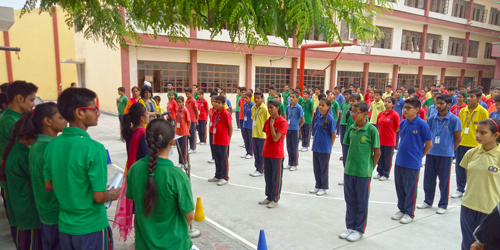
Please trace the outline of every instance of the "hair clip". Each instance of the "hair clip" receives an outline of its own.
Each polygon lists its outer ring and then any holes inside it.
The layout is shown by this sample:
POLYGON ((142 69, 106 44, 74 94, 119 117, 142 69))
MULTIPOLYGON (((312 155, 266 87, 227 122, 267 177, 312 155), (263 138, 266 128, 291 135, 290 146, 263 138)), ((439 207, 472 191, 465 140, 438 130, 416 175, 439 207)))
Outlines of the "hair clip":
POLYGON ((162 140, 162 136, 161 133, 158 137, 158 138, 161 142, 163 139, 162 140))
POLYGON ((7 161, 2 159, 2 163, 7 163, 5 162, 7 161))
POLYGON ((31 114, 34 114, 34 109, 32 109, 31 112, 31 114))
POLYGON ((154 173, 150 173, 149 176, 154 177, 154 173))

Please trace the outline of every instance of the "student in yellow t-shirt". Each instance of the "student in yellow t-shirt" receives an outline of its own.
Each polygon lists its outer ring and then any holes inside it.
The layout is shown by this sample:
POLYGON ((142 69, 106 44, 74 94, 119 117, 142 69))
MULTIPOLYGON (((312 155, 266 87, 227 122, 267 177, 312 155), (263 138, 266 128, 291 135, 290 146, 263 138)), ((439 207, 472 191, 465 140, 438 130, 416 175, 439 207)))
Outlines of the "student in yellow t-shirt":
POLYGON ((465 191, 465 189, 467 178, 464 168, 457 166, 460 163, 466 152, 475 147, 479 147, 479 143, 476 140, 476 130, 480 121, 487 119, 489 115, 487 110, 482 107, 479 103, 481 99, 481 91, 477 89, 473 89, 468 92, 468 98, 467 96, 468 106, 460 110, 459 116, 462 126, 462 141, 456 151, 456 159, 457 165, 455 166, 456 172, 457 191, 450 197, 455 198, 462 198, 465 191))
POLYGON ((467 177, 467 191, 463 197, 460 218, 462 237, 462 249, 469 249, 475 241, 473 234, 474 230, 478 227, 486 216, 495 208, 497 203, 500 199, 500 147, 498 143, 500 134, 499 132, 500 120, 496 119, 487 119, 481 121, 477 127, 477 142, 481 145, 468 151, 463 158, 460 164, 465 170, 467 177))
POLYGON ((252 136, 253 152, 255 160, 255 171, 249 174, 254 177, 263 176, 263 158, 262 156, 266 133, 263 132, 263 128, 266 121, 270 117, 267 107, 263 103, 263 93, 257 90, 254 95, 255 105, 251 109, 252 119, 253 123, 252 130, 252 136))
POLYGON ((378 128, 376 125, 379 113, 386 110, 385 109, 384 103, 381 99, 383 92, 382 94, 382 90, 377 90, 375 91, 374 92, 374 100, 371 104, 371 116, 370 123, 376 127, 378 128))

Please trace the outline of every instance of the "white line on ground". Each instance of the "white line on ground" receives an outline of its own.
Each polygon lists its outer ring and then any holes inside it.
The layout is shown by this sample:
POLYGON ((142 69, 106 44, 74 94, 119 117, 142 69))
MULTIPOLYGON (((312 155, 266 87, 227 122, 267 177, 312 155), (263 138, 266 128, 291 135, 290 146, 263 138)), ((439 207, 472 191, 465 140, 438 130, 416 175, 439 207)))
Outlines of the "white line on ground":
POLYGON ((124 171, 125 170, 121 167, 113 163, 110 163, 112 164, 108 164, 122 171, 123 173, 124 171))
POLYGON ((219 224, 212 220, 207 217, 205 217, 206 220, 215 226, 227 233, 244 243, 253 249, 257 249, 257 246, 253 244, 237 234, 219 224))

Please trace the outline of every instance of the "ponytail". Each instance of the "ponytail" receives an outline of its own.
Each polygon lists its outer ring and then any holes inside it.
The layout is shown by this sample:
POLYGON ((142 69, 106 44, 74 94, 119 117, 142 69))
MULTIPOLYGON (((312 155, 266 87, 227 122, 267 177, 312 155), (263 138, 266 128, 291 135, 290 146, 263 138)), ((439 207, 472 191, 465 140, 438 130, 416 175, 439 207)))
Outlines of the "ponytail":
POLYGON ((126 141, 130 140, 131 137, 133 133, 133 130, 132 125, 136 125, 135 126, 139 125, 141 121, 141 117, 145 115, 146 110, 145 106, 139 103, 135 103, 129 107, 129 112, 123 116, 123 118, 121 126, 121 135, 122 139, 126 141))
MULTIPOLYGON (((320 102, 322 101, 325 102, 326 106, 328 106, 330 111, 332 103, 331 100, 325 97, 321 99, 320 102)), ((322 125, 322 126, 324 129, 328 129, 328 116, 329 112, 328 111, 325 117, 325 119, 322 125)))
POLYGON ((156 203, 157 195, 157 189, 154 177, 156 168, 158 162, 159 150, 166 148, 174 137, 174 128, 172 124, 166 120, 162 119, 154 119, 148 126, 146 130, 146 140, 150 150, 149 156, 148 167, 148 176, 146 189, 143 200, 144 212, 148 218, 154 211, 156 203))

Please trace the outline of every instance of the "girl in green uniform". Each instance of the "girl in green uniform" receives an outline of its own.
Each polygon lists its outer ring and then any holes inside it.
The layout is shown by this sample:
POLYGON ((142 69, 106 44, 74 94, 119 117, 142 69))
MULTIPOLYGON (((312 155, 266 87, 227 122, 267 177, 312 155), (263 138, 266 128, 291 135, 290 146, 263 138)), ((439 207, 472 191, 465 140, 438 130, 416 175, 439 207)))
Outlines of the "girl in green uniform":
POLYGON ((127 176, 128 186, 126 192, 126 198, 134 200, 135 207, 135 217, 136 249, 168 249, 189 250, 192 246, 191 238, 188 232, 189 226, 194 216, 194 206, 190 182, 186 174, 181 169, 174 166, 173 162, 169 160, 169 153, 175 142, 173 125, 164 119, 156 119, 150 122, 146 130, 146 140, 150 149, 150 154, 132 165, 127 176))

